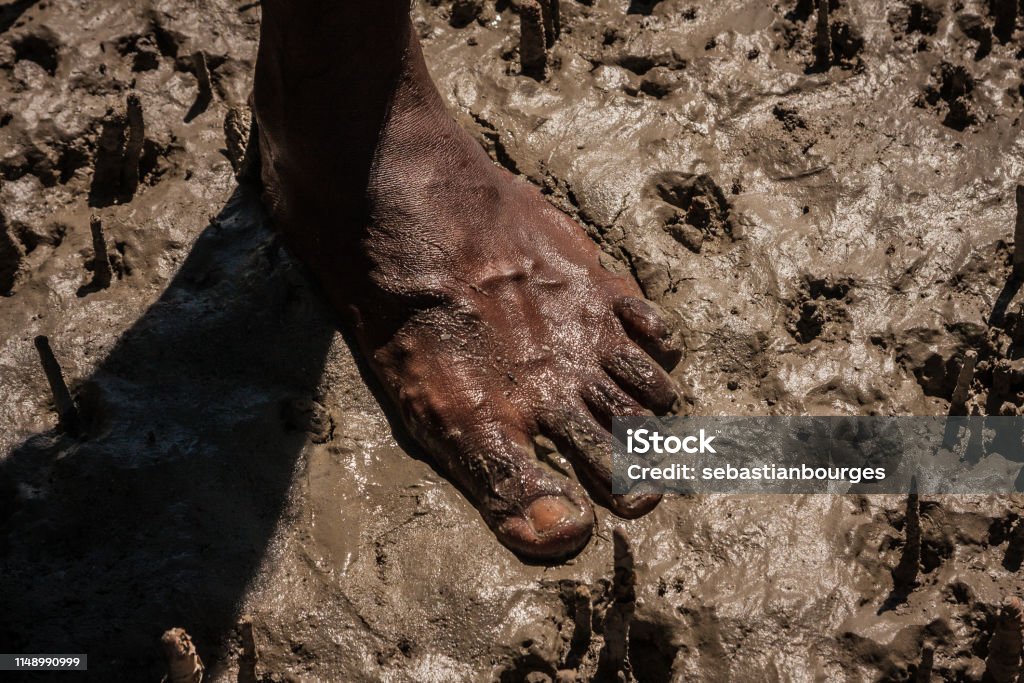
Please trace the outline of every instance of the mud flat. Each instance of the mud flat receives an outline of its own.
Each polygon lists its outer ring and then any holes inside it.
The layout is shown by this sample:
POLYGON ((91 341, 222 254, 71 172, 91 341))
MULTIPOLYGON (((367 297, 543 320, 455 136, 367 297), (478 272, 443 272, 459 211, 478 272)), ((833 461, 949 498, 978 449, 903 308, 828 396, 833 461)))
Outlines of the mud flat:
MULTIPOLYGON (((561 567, 526 566, 496 543, 477 514, 417 451, 393 432, 330 315, 266 226, 254 188, 237 185, 230 159, 243 146, 231 135, 249 91, 259 18, 259 4, 220 0, 81 3, 11 0, 0 5, 0 620, 4 652, 88 652, 92 679, 156 681, 164 674, 161 633, 180 626, 192 636, 212 681, 239 681, 239 666, 262 681, 611 680, 620 672, 639 681, 708 680, 981 680, 985 673, 1011 680, 1019 663, 998 656, 1019 632, 1023 500, 1004 497, 712 497, 668 499, 647 518, 626 523, 601 512, 599 533, 581 556, 561 567), (58 411, 33 340, 44 335, 76 402, 76 430, 58 428, 58 411)), ((453 112, 498 162, 541 186, 553 203, 581 220, 608 259, 674 315, 688 351, 675 376, 688 387, 691 410, 711 414, 947 414, 1017 415, 1024 404, 1024 315, 1013 267, 1018 184, 1024 182, 1022 21, 1011 2, 830 2, 824 17, 814 3, 605 0, 533 3, 527 74, 522 73, 520 18, 512 2, 416 2, 413 15, 436 79, 453 112), (557 40, 549 40, 552 4, 559 8, 557 40)))

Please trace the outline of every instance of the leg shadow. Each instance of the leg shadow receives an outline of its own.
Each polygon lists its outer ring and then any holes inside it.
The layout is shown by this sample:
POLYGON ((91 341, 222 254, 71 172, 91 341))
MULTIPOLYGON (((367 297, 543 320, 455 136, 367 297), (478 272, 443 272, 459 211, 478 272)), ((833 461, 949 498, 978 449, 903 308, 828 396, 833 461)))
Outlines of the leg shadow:
MULTIPOLYGON (((78 440, 55 430, 30 437, 0 463, 0 651, 28 653, 84 653, 89 655, 89 680, 159 681, 164 672, 158 637, 165 629, 181 625, 193 635, 208 663, 217 654, 211 649, 234 629, 246 588, 255 575, 285 507, 306 434, 288 430, 282 420, 282 404, 314 397, 334 330, 331 317, 269 231, 254 189, 240 188, 196 243, 180 271, 157 302, 122 336, 92 376, 75 387, 85 428, 78 440)), ((33 673, 26 680, 51 680, 50 675, 33 673)))

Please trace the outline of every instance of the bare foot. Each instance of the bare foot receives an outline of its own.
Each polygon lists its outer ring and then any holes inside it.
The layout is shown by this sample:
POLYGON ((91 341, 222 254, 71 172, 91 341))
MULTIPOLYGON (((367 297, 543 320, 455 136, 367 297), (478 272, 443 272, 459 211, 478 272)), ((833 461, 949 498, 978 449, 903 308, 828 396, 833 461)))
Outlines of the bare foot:
POLYGON ((255 93, 266 197, 275 222, 292 251, 312 269, 333 305, 351 321, 364 355, 399 408, 409 430, 476 505, 501 541, 525 557, 552 559, 576 552, 588 542, 595 520, 592 508, 580 485, 537 464, 535 437, 547 436, 570 461, 593 496, 621 516, 638 517, 657 505, 657 496, 624 497, 611 495, 611 417, 617 415, 662 414, 672 409, 676 391, 666 372, 680 359, 667 327, 633 282, 602 268, 598 249, 579 226, 544 200, 537 189, 492 163, 480 146, 451 120, 430 78, 400 1, 384 36, 402 36, 397 50, 369 45, 338 58, 338 39, 318 49, 318 36, 346 30, 353 17, 315 17, 317 26, 304 25, 302 13, 277 0, 264 2, 264 24, 255 93), (372 63, 366 61, 365 49, 375 50, 372 63))

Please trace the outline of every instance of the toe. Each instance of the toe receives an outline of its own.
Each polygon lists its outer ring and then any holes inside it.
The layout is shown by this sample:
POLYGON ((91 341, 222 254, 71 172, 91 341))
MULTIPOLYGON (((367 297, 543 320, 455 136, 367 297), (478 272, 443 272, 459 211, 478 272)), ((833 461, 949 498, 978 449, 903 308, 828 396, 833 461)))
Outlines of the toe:
POLYGON ((585 545, 591 535, 594 523, 593 512, 589 505, 576 503, 561 495, 547 495, 536 499, 525 506, 521 514, 508 515, 497 525, 496 532, 504 544, 519 554, 532 559, 555 559, 575 553, 585 545))
POLYGON ((652 416, 651 412, 639 404, 606 376, 601 380, 595 381, 584 387, 581 392, 581 396, 592 414, 605 429, 611 431, 614 417, 641 416, 652 416))
POLYGON ((541 422, 542 429, 557 446, 560 452, 569 459, 580 478, 596 498, 619 516, 630 518, 642 516, 654 508, 660 500, 660 495, 636 491, 625 494, 613 494, 612 489, 612 462, 614 438, 579 406, 577 411, 566 410, 547 415, 541 422))
POLYGON ((667 323, 651 302, 634 297, 625 297, 616 303, 615 310, 630 338, 642 348, 665 369, 670 370, 677 365, 681 357, 681 352, 678 341, 667 323))
POLYGON ((627 345, 613 350, 603 363, 604 369, 626 393, 631 396, 644 407, 659 415, 668 414, 674 410, 679 396, 674 381, 652 358, 635 346, 627 345))
POLYGON ((492 428, 485 434, 465 434, 443 450, 455 456, 447 459, 448 471, 463 487, 502 543, 523 557, 538 560, 555 560, 576 553, 585 546, 591 535, 594 524, 593 510, 583 491, 576 482, 552 474, 538 466, 532 450, 525 445, 526 440, 492 428))

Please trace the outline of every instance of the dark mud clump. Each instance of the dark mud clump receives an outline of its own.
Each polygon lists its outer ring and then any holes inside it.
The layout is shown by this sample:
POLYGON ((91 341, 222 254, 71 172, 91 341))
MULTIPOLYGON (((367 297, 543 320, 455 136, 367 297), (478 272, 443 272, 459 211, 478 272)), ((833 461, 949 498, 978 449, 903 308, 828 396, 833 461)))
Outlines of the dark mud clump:
POLYGON ((701 252, 706 242, 730 241, 736 238, 736 227, 726 195, 710 176, 703 174, 696 175, 678 172, 667 172, 654 177, 650 182, 650 193, 672 208, 671 214, 665 224, 666 230, 679 242, 695 253, 701 252))
POLYGON ((974 78, 965 67, 942 62, 932 74, 932 82, 925 88, 924 99, 928 106, 938 109, 943 119, 943 124, 957 131, 962 131, 979 121, 973 106, 972 95, 975 88, 974 78))

